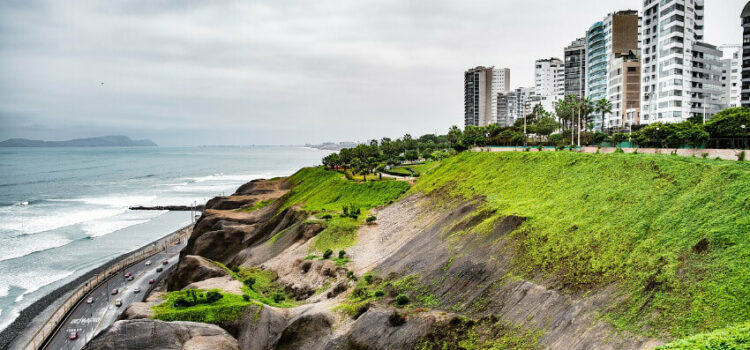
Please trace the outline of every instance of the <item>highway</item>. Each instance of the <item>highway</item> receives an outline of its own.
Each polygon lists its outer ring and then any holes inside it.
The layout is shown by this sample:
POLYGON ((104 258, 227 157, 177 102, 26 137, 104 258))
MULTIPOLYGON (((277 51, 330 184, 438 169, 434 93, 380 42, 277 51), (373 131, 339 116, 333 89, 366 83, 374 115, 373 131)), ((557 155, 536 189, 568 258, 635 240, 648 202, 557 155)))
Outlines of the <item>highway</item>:
POLYGON ((143 301, 150 288, 148 281, 154 278, 158 284, 159 277, 165 273, 169 267, 178 263, 179 253, 186 245, 186 239, 182 239, 180 243, 120 271, 104 282, 83 299, 71 312, 65 321, 61 323, 56 334, 47 342, 44 349, 55 350, 75 350, 80 349, 98 333, 113 323, 131 303, 143 301), (127 281, 124 275, 130 272, 135 278, 131 281, 127 281), (77 331, 78 339, 70 340, 70 334, 77 331), (114 304, 118 298, 123 302, 119 307, 114 304), (139 294, 134 291, 135 287, 141 288, 139 294), (93 303, 87 303, 88 297, 93 298, 93 303), (160 267, 164 269, 161 273, 155 270, 160 267), (118 290, 117 294, 111 295, 114 289, 118 290), (162 264, 166 260, 168 265, 162 264), (151 265, 147 265, 150 260, 151 265))

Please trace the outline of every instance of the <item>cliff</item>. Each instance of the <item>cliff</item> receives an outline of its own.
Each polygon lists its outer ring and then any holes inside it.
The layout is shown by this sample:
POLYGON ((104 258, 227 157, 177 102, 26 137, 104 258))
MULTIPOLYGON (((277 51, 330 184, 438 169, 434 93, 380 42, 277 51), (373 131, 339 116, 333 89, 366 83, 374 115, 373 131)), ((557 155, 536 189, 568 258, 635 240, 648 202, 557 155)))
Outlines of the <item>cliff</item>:
MULTIPOLYGON (((430 167, 413 185, 397 180, 354 182, 339 173, 318 168, 305 168, 289 178, 254 181, 241 187, 235 194, 210 200, 182 254, 180 265, 167 284, 166 302, 153 306, 148 316, 161 320, 211 323, 223 328, 240 349, 457 349, 461 348, 566 349, 649 349, 686 336, 691 341, 714 341, 716 337, 695 334, 714 331, 726 335, 721 341, 747 341, 746 326, 736 326, 750 320, 750 246, 750 164, 668 156, 627 154, 593 155, 563 151, 538 153, 463 153, 430 167)), ((130 320, 125 320, 96 338, 120 337, 130 320)))

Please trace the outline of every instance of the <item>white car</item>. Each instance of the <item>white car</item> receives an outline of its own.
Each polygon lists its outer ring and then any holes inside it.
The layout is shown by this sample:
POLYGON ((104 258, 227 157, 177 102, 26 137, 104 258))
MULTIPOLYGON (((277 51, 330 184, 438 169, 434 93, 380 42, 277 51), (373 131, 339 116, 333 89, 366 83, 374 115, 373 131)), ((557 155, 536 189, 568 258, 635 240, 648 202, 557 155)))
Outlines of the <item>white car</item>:
POLYGON ((86 302, 88 304, 92 304, 94 303, 94 299, 91 297, 89 297, 86 302))
POLYGON ((134 289, 134 293, 138 293, 142 290, 138 287, 135 287, 134 289))
POLYGON ((115 306, 119 307, 122 306, 122 300, 120 299, 116 299, 115 302, 115 306))
POLYGON ((149 266, 153 263, 149 260, 145 262, 146 267, 147 266, 149 266))

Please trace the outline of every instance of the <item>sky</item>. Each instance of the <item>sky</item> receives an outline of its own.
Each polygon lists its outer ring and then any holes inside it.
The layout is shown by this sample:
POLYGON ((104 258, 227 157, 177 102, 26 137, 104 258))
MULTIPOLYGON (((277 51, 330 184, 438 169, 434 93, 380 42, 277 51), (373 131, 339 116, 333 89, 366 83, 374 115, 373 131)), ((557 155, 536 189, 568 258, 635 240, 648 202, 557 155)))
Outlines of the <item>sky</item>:
MULTIPOLYGON (((642 0, 426 0, 208 1, 188 0, 78 1, 4 0, 0 2, 0 139, 17 137, 54 140, 121 134, 137 139, 148 138, 164 146, 201 145, 300 144, 330 141, 362 141, 375 138, 445 132, 452 125, 463 125, 463 72, 472 66, 487 65, 511 68, 511 88, 533 85, 534 59, 563 56, 563 48, 610 12, 627 9, 641 10, 642 0)), ((745 0, 706 0, 705 41, 716 45, 741 43, 740 13, 745 0)))

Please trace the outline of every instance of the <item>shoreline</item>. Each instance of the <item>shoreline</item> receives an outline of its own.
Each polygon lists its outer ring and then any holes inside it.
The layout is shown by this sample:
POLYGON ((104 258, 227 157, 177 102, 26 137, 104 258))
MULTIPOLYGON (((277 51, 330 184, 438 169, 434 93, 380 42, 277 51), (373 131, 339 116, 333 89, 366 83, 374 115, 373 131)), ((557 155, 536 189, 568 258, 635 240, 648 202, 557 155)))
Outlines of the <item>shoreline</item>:
POLYGON ((6 349, 26 331, 28 331, 28 326, 34 322, 37 317, 41 315, 50 307, 76 287, 81 285, 95 275, 104 271, 107 267, 129 255, 136 251, 153 244, 167 237, 191 228, 192 224, 180 228, 154 240, 144 245, 117 256, 102 264, 88 271, 69 282, 55 289, 20 311, 18 315, 13 322, 0 332, 0 349, 6 349))

